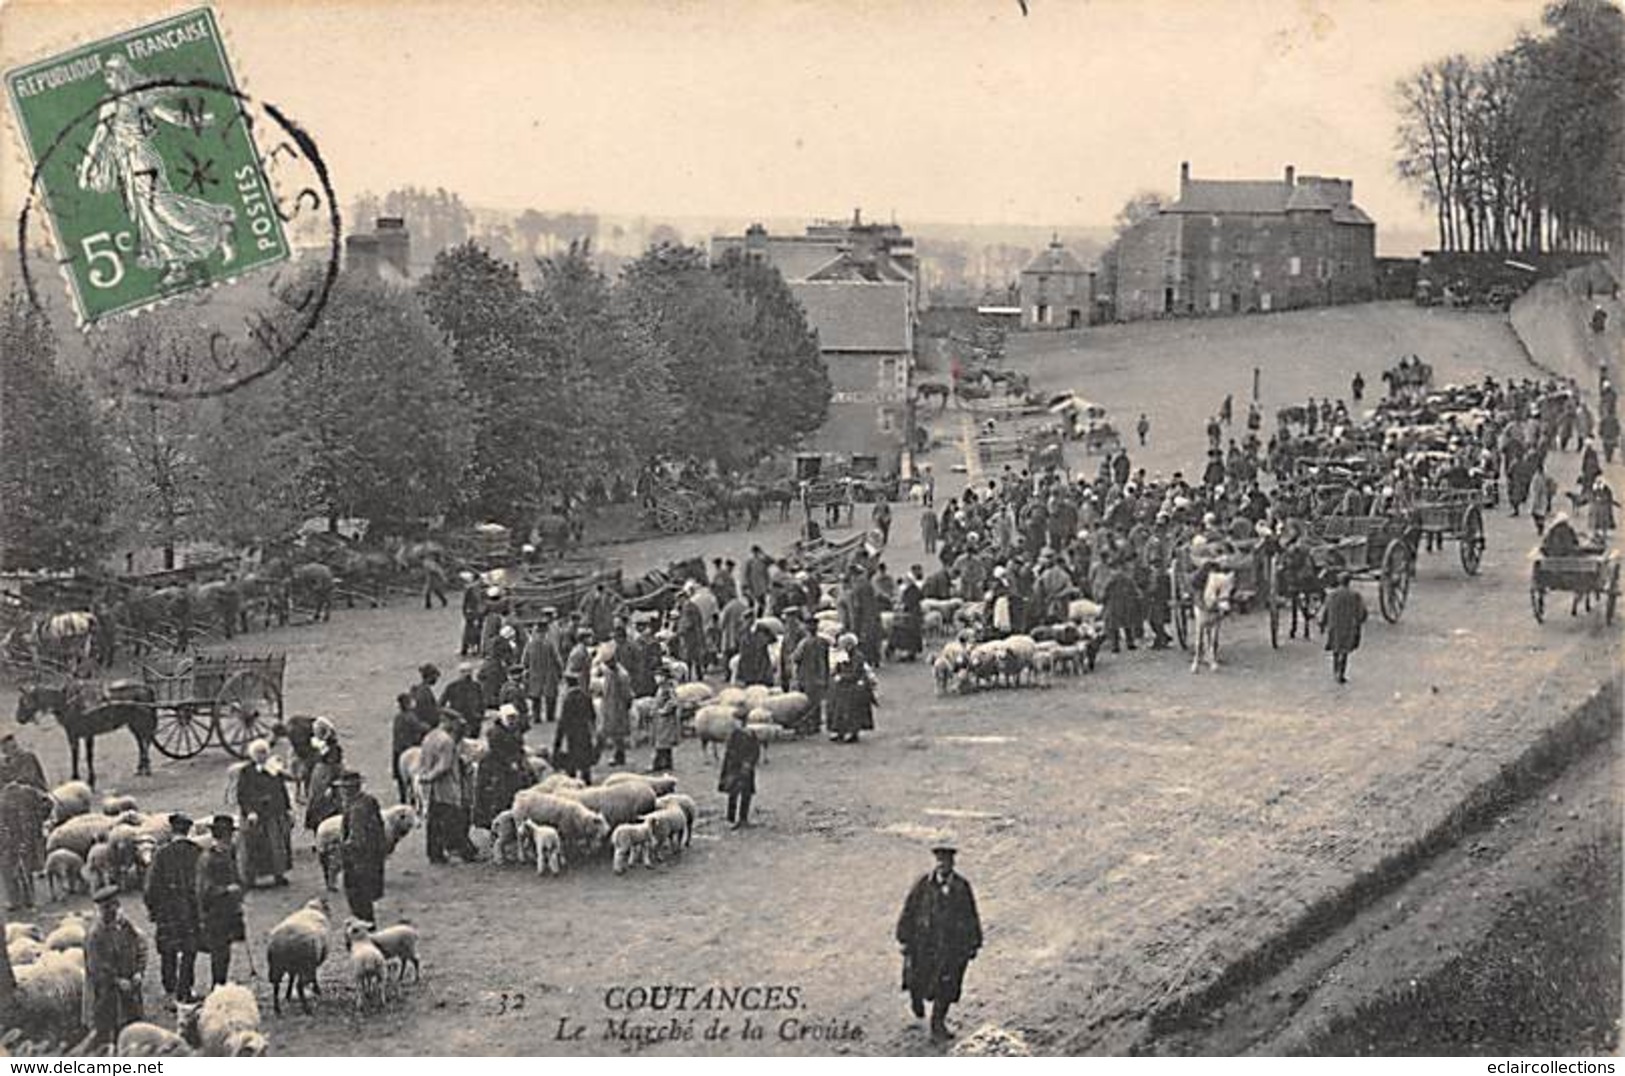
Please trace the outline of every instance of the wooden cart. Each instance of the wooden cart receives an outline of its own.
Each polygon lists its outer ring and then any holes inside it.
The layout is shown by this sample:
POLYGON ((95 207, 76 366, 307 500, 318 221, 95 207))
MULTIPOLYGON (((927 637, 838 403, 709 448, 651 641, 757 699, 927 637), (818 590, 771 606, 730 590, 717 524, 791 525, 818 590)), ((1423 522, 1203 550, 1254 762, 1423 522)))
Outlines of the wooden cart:
POLYGON ((1575 611, 1583 600, 1589 612, 1592 597, 1604 598, 1604 623, 1611 626, 1615 617, 1620 591, 1620 563, 1616 552, 1593 552, 1564 557, 1553 557, 1537 554, 1532 565, 1530 590, 1532 611, 1536 622, 1544 622, 1547 592, 1565 592, 1573 595, 1575 611))
POLYGON ((1372 516, 1329 516, 1312 520, 1309 525, 1310 551, 1317 570, 1323 573, 1330 571, 1348 572, 1354 582, 1377 582, 1379 611, 1388 623, 1398 623, 1408 600, 1410 584, 1415 572, 1415 553, 1407 534, 1405 521, 1394 515, 1372 516))
POLYGON ((1422 533, 1431 536, 1434 541, 1453 540, 1457 542, 1460 561, 1465 572, 1470 576, 1478 574, 1486 544, 1483 511, 1485 495, 1480 489, 1441 489, 1427 492, 1416 505, 1420 518, 1422 533))
POLYGON ((160 752, 173 759, 187 759, 199 754, 212 742, 217 742, 236 758, 246 758, 248 745, 257 738, 270 738, 272 726, 283 721, 283 682, 286 660, 285 654, 197 653, 161 656, 141 665, 142 680, 154 693, 157 720, 154 743, 160 752))
POLYGON ((1269 635, 1272 648, 1278 648, 1281 606, 1277 590, 1277 557, 1255 542, 1231 543, 1234 549, 1205 555, 1194 553, 1188 544, 1182 545, 1171 559, 1169 574, 1171 601, 1170 613, 1174 623, 1176 637, 1182 649, 1190 649, 1195 599, 1190 580, 1195 569, 1203 563, 1209 563, 1219 570, 1236 573, 1231 601, 1242 612, 1261 607, 1267 612, 1269 635))

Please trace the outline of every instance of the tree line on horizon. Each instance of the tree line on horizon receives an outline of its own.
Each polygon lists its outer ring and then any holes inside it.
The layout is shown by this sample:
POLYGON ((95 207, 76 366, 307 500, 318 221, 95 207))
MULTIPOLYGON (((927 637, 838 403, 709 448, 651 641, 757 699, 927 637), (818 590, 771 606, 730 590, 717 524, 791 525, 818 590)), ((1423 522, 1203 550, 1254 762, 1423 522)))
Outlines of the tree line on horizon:
MULTIPOLYGON (((0 570, 72 569, 93 566, 119 543, 167 549, 198 540, 234 548, 286 536, 310 517, 368 519, 377 532, 407 532, 429 517, 520 526, 597 482, 630 484, 651 459, 692 460, 724 473, 745 471, 823 425, 832 389, 818 341, 777 269, 732 258, 711 266, 702 251, 683 246, 654 246, 612 280, 593 266, 584 242, 538 262, 534 284, 470 240, 439 253, 430 271, 408 288, 354 273, 342 273, 313 332, 277 371, 221 398, 170 401, 118 392, 67 369, 50 318, 14 288, 0 314, 0 570)), ((111 327, 103 347, 155 363, 207 353, 208 341, 170 309, 160 308, 111 327)))
POLYGON ((1625 17, 1613 0, 1559 0, 1544 8, 1540 33, 1522 33, 1510 48, 1479 62, 1457 53, 1426 64, 1398 84, 1397 172, 1434 212, 1440 249, 1448 251, 1538 252, 1597 251, 1620 244, 1625 193, 1625 17))

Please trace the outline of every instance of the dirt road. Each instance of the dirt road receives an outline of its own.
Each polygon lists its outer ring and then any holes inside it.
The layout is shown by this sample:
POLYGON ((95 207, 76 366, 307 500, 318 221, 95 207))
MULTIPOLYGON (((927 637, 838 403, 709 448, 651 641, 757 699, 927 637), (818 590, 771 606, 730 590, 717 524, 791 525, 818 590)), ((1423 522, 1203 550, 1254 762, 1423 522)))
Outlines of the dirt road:
MULTIPOLYGON (((1334 685, 1317 642, 1271 650, 1262 617, 1245 616, 1228 625, 1223 670, 1192 677, 1179 653, 1105 655, 1096 674, 1047 687, 939 699, 923 666, 884 669, 877 732, 855 747, 818 740, 774 747, 761 776, 761 828, 734 834, 720 824, 715 768, 690 741, 677 754, 677 774, 705 811, 693 848, 680 862, 615 878, 604 864, 582 864, 558 880, 484 866, 429 867, 415 835, 392 860, 382 919, 410 918, 425 934, 425 982, 382 1018, 352 1022, 342 953, 323 970, 329 993, 314 1017, 287 1015, 270 1029, 278 1053, 915 1052, 931 1050, 900 992, 892 926, 908 883, 929 865, 926 840, 947 829, 958 836, 988 934, 954 1022, 1019 1028, 1040 1051, 1122 1052, 1144 1042, 1151 1016, 1206 984, 1445 816, 1592 694, 1617 654, 1618 632, 1602 630, 1599 614, 1534 625, 1527 603, 1528 521, 1493 516, 1483 575, 1466 580, 1451 551, 1425 559, 1402 624, 1374 624, 1344 687, 1334 685), (667 984, 796 986, 796 1009, 720 1013, 729 1038, 706 1040, 716 1010, 628 1011, 610 988, 667 984)), ((1147 409, 1154 421, 1150 468, 1193 467, 1202 446, 1201 422, 1227 390, 1243 400, 1255 364, 1262 368, 1266 404, 1343 392, 1354 367, 1369 381, 1398 353, 1422 353, 1444 379, 1520 373, 1522 359, 1502 320, 1386 305, 1196 324, 1171 323, 1018 341, 1019 360, 1044 384, 1072 385, 1127 416, 1147 409)), ((331 625, 283 630, 240 643, 288 650, 288 710, 333 715, 352 761, 386 797, 391 702, 421 660, 455 664, 456 612, 401 606, 337 613, 331 625)), ((133 792, 152 810, 220 808, 225 760, 217 751, 137 781, 128 740, 105 741, 104 784, 133 792)), ((751 540, 781 549, 787 527, 615 547, 630 572, 695 553, 741 557, 751 540)), ((248 914, 253 941, 321 885, 303 837, 293 889, 252 893, 248 914)), ((914 509, 899 509, 889 561, 921 560, 914 509)), ((28 730, 54 778, 64 772, 58 734, 28 730)))

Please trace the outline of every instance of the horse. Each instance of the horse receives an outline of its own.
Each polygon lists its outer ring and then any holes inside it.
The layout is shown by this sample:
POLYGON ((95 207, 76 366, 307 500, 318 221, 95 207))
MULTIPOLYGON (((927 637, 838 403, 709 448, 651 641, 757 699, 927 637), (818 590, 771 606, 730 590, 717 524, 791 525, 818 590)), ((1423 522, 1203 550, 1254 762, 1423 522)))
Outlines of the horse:
POLYGON ((916 391, 919 402, 923 404, 933 397, 939 401, 938 406, 939 412, 945 410, 948 404, 952 391, 948 384, 937 382, 922 382, 916 386, 916 391))
POLYGON ((778 483, 761 487, 761 498, 764 506, 776 506, 779 510, 779 521, 783 522, 788 520, 791 507, 797 496, 797 491, 788 483, 778 483))
POLYGON ((38 667, 47 666, 77 675, 96 663, 98 648, 97 640, 101 627, 97 617, 89 611, 78 610, 65 612, 40 614, 26 624, 15 628, 8 634, 4 645, 7 652, 38 667))
POLYGON ((1309 639, 1316 625, 1320 608, 1324 603, 1328 582, 1316 566, 1308 549, 1298 545, 1291 545, 1281 551, 1277 564, 1276 583, 1279 595, 1289 604, 1291 612, 1290 639, 1297 636, 1300 614, 1304 627, 1304 639, 1309 639))
POLYGON ((86 779, 90 785, 95 786, 94 755, 94 737, 128 726, 136 740, 139 753, 137 775, 151 775, 150 757, 157 721, 154 691, 149 685, 133 681, 115 681, 102 688, 87 682, 75 682, 62 686, 25 685, 21 688, 15 717, 18 724, 28 724, 44 713, 54 715, 64 731, 70 746, 72 780, 79 780, 80 742, 85 744, 86 779))
POLYGON ((746 531, 754 529, 760 521, 763 498, 762 492, 757 486, 745 485, 731 489, 723 487, 716 490, 714 498, 721 515, 724 530, 730 529, 733 511, 742 511, 746 517, 746 531))
POLYGON ((359 595, 368 601, 372 609, 387 604, 387 590, 395 562, 390 554, 380 550, 343 550, 337 558, 335 566, 339 578, 346 584, 343 590, 346 608, 354 608, 355 597, 359 595))
POLYGON ((330 620, 335 583, 333 572, 326 564, 313 561, 299 565, 293 570, 290 581, 290 600, 307 606, 310 610, 311 622, 330 620))
POLYGON ((1196 642, 1191 668, 1193 674, 1198 672, 1201 660, 1206 656, 1209 669, 1217 671, 1218 665, 1219 631, 1223 618, 1230 613, 1235 580, 1234 572, 1210 570, 1200 593, 1193 602, 1194 630, 1196 642))
POLYGON ((211 614, 218 619, 223 637, 230 641, 238 631, 247 632, 247 617, 242 605, 242 588, 237 580, 228 578, 201 583, 197 589, 198 606, 206 621, 211 614))

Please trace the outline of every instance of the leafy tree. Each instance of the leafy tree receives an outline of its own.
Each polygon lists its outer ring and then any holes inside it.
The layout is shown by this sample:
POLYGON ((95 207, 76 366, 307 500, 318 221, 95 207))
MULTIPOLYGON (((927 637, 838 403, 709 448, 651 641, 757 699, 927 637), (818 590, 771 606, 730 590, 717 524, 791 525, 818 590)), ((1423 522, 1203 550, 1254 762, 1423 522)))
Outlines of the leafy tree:
POLYGON ((292 357, 283 386, 286 415, 298 433, 303 462, 300 478, 311 499, 310 507, 326 515, 332 528, 342 516, 357 516, 386 525, 444 510, 455 495, 467 448, 467 429, 455 370, 441 341, 408 294, 353 274, 337 282, 321 321, 292 357))
POLYGON ((0 567, 11 569, 63 569, 90 566, 109 550, 112 537, 108 526, 114 491, 114 470, 102 422, 85 390, 57 367, 57 342, 47 319, 15 288, 6 299, 0 326, 0 567))
POLYGON ((1138 192, 1127 201, 1114 217, 1114 237, 1101 253, 1099 259, 1099 275, 1097 286, 1101 295, 1115 297, 1117 291, 1118 269, 1118 255, 1121 237, 1129 230, 1143 221, 1155 216, 1163 206, 1169 204, 1173 199, 1162 192, 1146 189, 1138 192))
POLYGON ((210 402, 198 416, 194 443, 198 469, 194 528, 197 534, 228 546, 246 546, 291 533, 308 514, 310 492, 301 485, 304 456, 303 430, 285 405, 288 371, 281 370, 262 380, 210 402))
POLYGON ((751 372, 752 401, 749 412, 752 422, 753 450, 762 452, 784 447, 820 428, 827 417, 832 388, 826 363, 804 313, 775 267, 747 260, 732 251, 716 269, 729 290, 745 303, 748 319, 743 331, 751 372))

